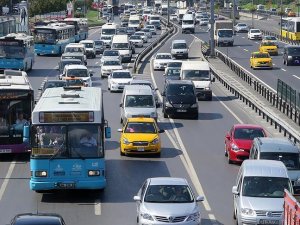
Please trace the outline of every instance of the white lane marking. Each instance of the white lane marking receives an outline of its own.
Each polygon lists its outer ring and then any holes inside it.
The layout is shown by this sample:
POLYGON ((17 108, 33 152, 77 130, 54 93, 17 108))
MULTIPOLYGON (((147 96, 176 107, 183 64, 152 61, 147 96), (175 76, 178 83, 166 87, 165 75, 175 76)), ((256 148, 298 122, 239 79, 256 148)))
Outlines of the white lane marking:
POLYGON ((245 39, 245 37, 241 37, 244 39, 245 39))
POLYGON ((297 75, 291 75, 294 77, 300 80, 300 76, 299 78, 297 75))
POLYGON ((241 48, 241 46, 238 46, 236 47, 241 48))
POLYGON ((256 42, 254 43, 259 44, 259 42, 256 42))
POLYGON ((3 196, 9 181, 9 179, 10 179, 15 166, 15 162, 16 163, 14 160, 12 163, 11 161, 9 168, 5 177, 1 186, 0 191, 0 202, 3 196))
POLYGON ((243 50, 247 52, 250 50, 244 49, 243 50))
POLYGON ((99 62, 97 61, 95 62, 96 66, 99 62))
POLYGON ((101 203, 100 199, 98 199, 95 201, 94 210, 95 215, 99 216, 100 214, 101 216, 101 203))
POLYGON ((281 70, 286 72, 286 70, 282 68, 281 69, 281 70))

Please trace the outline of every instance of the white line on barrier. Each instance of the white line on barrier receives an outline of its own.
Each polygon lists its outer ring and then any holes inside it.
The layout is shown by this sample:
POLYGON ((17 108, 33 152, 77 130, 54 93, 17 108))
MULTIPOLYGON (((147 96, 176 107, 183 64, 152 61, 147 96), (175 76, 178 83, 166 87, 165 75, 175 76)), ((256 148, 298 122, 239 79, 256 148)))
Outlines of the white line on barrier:
POLYGON ((299 78, 297 75, 291 75, 294 77, 300 80, 300 76, 299 78))
POLYGON ((281 70, 286 72, 286 70, 282 68, 281 69, 281 70))

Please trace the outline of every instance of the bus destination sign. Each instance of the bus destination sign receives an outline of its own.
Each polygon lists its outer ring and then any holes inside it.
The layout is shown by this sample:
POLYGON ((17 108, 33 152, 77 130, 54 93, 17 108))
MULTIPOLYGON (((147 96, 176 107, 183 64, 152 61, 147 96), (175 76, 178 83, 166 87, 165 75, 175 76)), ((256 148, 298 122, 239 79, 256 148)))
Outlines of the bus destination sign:
POLYGON ((93 112, 41 112, 40 115, 40 122, 48 123, 63 122, 93 122, 94 120, 94 116, 93 112))

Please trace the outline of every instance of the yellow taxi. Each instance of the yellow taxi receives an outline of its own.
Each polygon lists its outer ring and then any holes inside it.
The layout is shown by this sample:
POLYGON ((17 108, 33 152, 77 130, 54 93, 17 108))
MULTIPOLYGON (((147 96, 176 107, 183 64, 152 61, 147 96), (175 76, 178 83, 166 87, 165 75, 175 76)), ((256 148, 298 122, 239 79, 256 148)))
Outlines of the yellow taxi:
POLYGON ((272 59, 269 54, 268 52, 252 52, 250 59, 250 67, 254 69, 261 68, 267 68, 272 69, 273 65, 272 63, 272 59))
POLYGON ((81 78, 73 76, 69 76, 71 77, 65 77, 62 79, 66 81, 66 86, 69 87, 84 87, 88 86, 81 78))
POLYGON ((277 45, 273 42, 267 41, 262 41, 259 47, 259 51, 262 52, 267 52, 271 55, 278 55, 278 49, 277 45))
POLYGON ((119 129, 118 131, 121 132, 120 143, 120 155, 135 154, 152 154, 160 156, 161 150, 161 144, 160 133, 164 133, 164 130, 160 130, 156 122, 153 118, 135 117, 137 118, 128 118, 128 119, 123 129, 119 129))

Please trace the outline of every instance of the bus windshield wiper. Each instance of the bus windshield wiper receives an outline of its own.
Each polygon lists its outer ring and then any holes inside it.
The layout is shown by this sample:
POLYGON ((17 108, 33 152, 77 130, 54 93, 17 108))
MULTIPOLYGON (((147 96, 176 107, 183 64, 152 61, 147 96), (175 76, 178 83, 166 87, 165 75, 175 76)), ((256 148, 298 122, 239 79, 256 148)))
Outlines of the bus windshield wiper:
POLYGON ((71 148, 71 151, 73 151, 78 155, 80 159, 85 160, 85 159, 75 148, 71 148))

